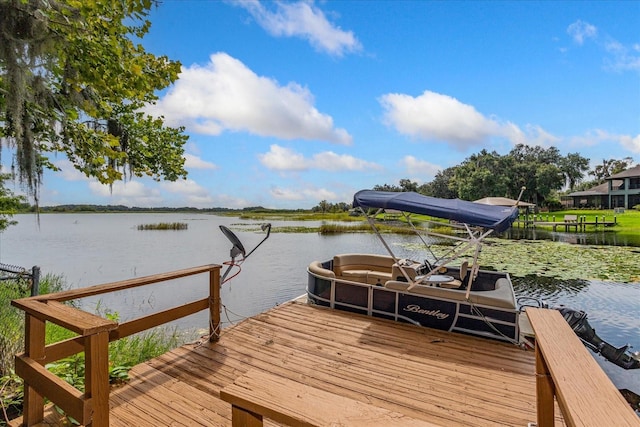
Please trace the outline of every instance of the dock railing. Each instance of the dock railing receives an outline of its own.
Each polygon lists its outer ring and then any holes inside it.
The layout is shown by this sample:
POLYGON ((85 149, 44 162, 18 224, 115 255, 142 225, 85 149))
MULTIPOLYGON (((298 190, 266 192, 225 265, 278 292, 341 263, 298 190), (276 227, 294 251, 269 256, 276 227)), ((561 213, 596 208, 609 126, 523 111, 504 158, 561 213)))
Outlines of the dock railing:
POLYGON ((567 426, 614 426, 618 427, 629 426, 640 427, 640 419, 564 319, 559 311, 549 309, 527 308, 526 312, 535 334, 536 373, 537 427, 554 427, 554 402, 557 402, 567 426))
POLYGON ((15 362, 16 374, 24 379, 23 426, 30 426, 43 422, 45 397, 56 404, 68 415, 83 425, 98 427, 109 426, 109 372, 108 347, 109 343, 204 310, 209 310, 210 324, 210 341, 217 341, 220 328, 220 265, 213 264, 62 292, 14 300, 11 304, 25 311, 25 352, 16 356, 15 362), (84 298, 206 273, 208 277, 209 295, 205 298, 122 323, 118 323, 67 305, 62 302, 84 298), (85 353, 85 389, 84 393, 48 371, 44 365, 81 352, 85 353), (52 322, 79 335, 73 338, 45 346, 45 322, 52 322))

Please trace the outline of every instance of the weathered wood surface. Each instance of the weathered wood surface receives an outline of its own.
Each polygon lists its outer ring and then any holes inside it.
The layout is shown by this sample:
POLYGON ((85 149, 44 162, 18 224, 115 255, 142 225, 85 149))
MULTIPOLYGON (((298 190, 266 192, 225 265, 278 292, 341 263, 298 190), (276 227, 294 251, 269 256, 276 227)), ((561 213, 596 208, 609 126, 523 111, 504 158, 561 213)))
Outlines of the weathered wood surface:
POLYGON ((328 392, 264 371, 251 370, 221 390, 221 399, 232 404, 232 427, 247 427, 247 424, 254 424, 258 427, 262 426, 265 417, 289 426, 300 427, 326 427, 339 426, 362 427, 441 427, 435 424, 413 418, 372 405, 328 392))
POLYGON ((553 310, 528 308, 526 312, 536 335, 536 349, 538 369, 539 418, 537 427, 543 427, 551 423, 546 418, 553 415, 553 400, 554 394, 569 426, 631 426, 640 427, 640 419, 575 334, 559 311, 553 310))
MULTIPOLYGON (((231 426, 231 405, 219 399, 221 390, 252 369, 262 371, 413 418, 444 426, 523 426, 536 421, 535 355, 533 351, 525 351, 515 346, 484 339, 448 333, 294 303, 287 303, 224 330, 218 342, 184 346, 131 369, 131 382, 112 391, 110 397, 110 425, 117 426, 202 425, 207 426, 231 426)), ((556 425, 564 425, 560 413, 556 409, 556 425)))

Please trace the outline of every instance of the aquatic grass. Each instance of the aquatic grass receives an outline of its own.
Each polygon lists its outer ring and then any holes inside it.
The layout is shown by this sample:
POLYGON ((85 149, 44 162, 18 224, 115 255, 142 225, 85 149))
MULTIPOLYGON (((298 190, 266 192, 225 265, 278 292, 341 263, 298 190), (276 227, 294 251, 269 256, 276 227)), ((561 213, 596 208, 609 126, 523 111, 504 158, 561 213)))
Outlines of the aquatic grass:
MULTIPOLYGON (((346 233, 361 233, 365 232, 369 233, 373 231, 368 223, 353 225, 348 225, 332 223, 320 225, 319 233, 324 235, 346 233)), ((413 234, 416 232, 409 227, 398 225, 376 224, 376 226, 381 233, 406 234, 413 234)))
MULTIPOLYGON (((640 249, 635 247, 621 246, 608 246, 578 245, 567 243, 537 240, 510 240, 493 238, 485 240, 479 262, 483 269, 509 272, 511 276, 524 278, 533 276, 541 278, 549 278, 561 280, 586 280, 613 281, 621 283, 640 284, 640 263, 638 263, 640 249)), ((437 257, 441 257, 450 250, 450 245, 442 244, 434 244, 431 249, 437 257)), ((412 251, 420 251, 425 248, 415 242, 401 245, 412 251)), ((469 249, 460 259, 473 257, 472 249, 469 249)))
POLYGON ((188 223, 172 222, 174 223, 166 223, 146 224, 142 224, 137 226, 137 230, 184 230, 188 229, 188 223))
POLYGON ((346 212, 338 212, 334 213, 328 212, 324 213, 307 211, 252 211, 248 212, 243 212, 240 214, 234 213, 230 213, 227 215, 241 218, 239 219, 262 220, 277 220, 300 221, 321 221, 325 220, 329 221, 358 222, 363 220, 363 216, 353 216, 346 212))

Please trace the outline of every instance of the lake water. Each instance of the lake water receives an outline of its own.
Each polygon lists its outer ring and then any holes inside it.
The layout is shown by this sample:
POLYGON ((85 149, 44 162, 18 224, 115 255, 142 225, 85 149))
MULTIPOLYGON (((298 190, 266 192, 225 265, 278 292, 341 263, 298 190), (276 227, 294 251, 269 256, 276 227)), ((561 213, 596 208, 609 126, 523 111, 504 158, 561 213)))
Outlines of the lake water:
MULTIPOLYGON (((90 286, 229 260, 230 243, 219 230, 219 225, 226 225, 236 233, 248 252, 265 237, 259 230, 259 222, 195 213, 150 214, 146 213, 119 213, 115 214, 47 214, 40 216, 40 225, 34 215, 16 215, 17 224, 0 235, 0 262, 30 268, 35 265, 40 267, 43 275, 48 273, 63 276, 66 284, 73 288, 90 286), (160 223, 182 222, 188 224, 188 229, 180 231, 138 231, 138 225, 160 223)), ((224 306, 223 319, 232 322, 254 315, 303 294, 306 286, 306 267, 312 260, 327 260, 337 253, 360 252, 385 254, 385 250, 375 235, 365 233, 324 236, 314 233, 284 233, 276 232, 243 264, 241 274, 225 285, 221 293, 224 306)), ((587 312, 591 323, 602 338, 617 346, 630 343, 640 350, 640 283, 629 284, 595 281, 560 281, 534 277, 513 278, 516 295, 541 298, 553 304, 564 304, 587 312)), ((117 312, 122 321, 204 297, 209 287, 204 276, 194 284, 184 280, 169 286, 143 287, 84 300, 82 304, 85 309, 117 312)), ((640 370, 626 371, 596 356, 596 360, 619 388, 627 388, 640 395, 640 370)), ((410 236, 388 236, 388 240, 399 257, 419 259, 425 258, 405 243, 414 242, 410 236)), ((207 316, 204 312, 174 323, 178 329, 194 334, 207 327, 207 316)), ((272 221, 273 229, 282 226, 314 226, 310 222, 272 221)))

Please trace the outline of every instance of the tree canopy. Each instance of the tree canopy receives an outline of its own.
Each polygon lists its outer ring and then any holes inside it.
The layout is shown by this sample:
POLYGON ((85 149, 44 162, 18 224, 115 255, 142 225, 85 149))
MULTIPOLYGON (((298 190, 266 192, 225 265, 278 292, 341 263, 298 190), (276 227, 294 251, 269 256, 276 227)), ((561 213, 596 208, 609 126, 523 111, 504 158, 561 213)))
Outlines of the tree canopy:
POLYGON ((157 99, 156 92, 169 86, 179 76, 180 64, 165 57, 147 53, 137 41, 149 31, 150 23, 146 18, 155 0, 0 0, 0 148, 8 148, 12 154, 12 170, 36 203, 44 169, 57 169, 49 157, 55 153, 64 153, 76 169, 104 184, 109 184, 133 176, 149 176, 155 179, 175 180, 186 177, 184 166, 183 147, 187 139, 183 128, 172 128, 165 125, 163 119, 147 115, 142 108, 157 99))
POLYGON ((522 200, 544 206, 554 194, 565 186, 571 189, 580 183, 588 169, 589 160, 576 153, 570 153, 566 156, 562 156, 556 147, 545 148, 518 144, 506 156, 484 150, 470 156, 459 165, 448 168, 438 172, 433 181, 420 185, 407 179, 400 180, 400 186, 386 184, 374 186, 374 190, 401 191, 416 191, 426 195, 444 198, 458 198, 466 200, 474 200, 493 196, 515 198, 519 196, 522 187, 526 187, 522 200))

